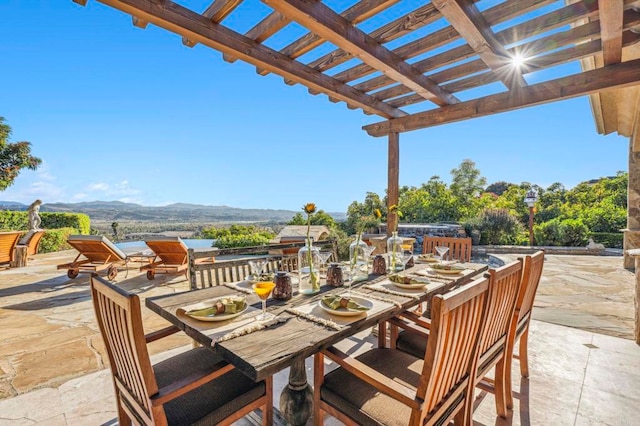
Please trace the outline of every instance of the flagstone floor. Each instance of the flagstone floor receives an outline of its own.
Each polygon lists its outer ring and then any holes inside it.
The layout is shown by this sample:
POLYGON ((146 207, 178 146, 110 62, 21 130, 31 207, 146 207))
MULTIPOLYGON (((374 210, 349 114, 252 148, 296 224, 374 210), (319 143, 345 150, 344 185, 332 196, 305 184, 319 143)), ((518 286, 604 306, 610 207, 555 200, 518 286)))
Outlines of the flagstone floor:
MULTIPOLYGON (((633 335, 633 312, 634 275, 621 267, 622 261, 620 257, 558 256, 548 255, 535 306, 530 341, 531 377, 520 381, 517 361, 513 368, 518 400, 512 416, 506 420, 495 417, 492 395, 479 392, 474 420, 478 424, 541 425, 554 424, 625 425, 637 424, 640 413, 640 347, 630 340, 633 335)), ((69 251, 35 256, 27 268, 0 270, 0 424, 94 425, 116 423, 112 387, 106 365, 106 354, 94 320, 86 275, 70 281, 55 265, 69 261, 76 253, 69 251)), ((189 283, 182 277, 157 276, 152 282, 131 267, 127 272, 121 271, 116 280, 123 288, 139 294, 142 298, 186 290, 189 283)), ((150 351, 154 360, 169 356, 175 351, 190 347, 187 336, 174 336, 150 344, 150 351)), ((165 320, 143 308, 145 329, 150 331, 166 326, 165 320)), ((365 333, 342 343, 345 349, 364 350, 372 339, 365 333)), ((286 371, 276 376, 276 385, 282 387, 286 383, 286 371)))

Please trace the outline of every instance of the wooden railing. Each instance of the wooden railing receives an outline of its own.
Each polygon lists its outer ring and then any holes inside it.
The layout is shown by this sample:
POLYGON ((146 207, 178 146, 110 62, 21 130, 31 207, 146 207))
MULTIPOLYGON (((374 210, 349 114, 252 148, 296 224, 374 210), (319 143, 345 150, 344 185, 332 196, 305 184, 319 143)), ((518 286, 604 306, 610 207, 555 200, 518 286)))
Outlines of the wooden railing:
MULTIPOLYGON (((278 270, 292 271, 297 269, 297 254, 286 255, 280 254, 284 249, 300 248, 304 246, 305 242, 289 242, 291 243, 274 244, 258 246, 211 250, 189 249, 189 272, 190 288, 193 290, 201 288, 214 286, 243 279, 251 273, 249 266, 249 260, 263 259, 267 260, 266 272, 274 272, 278 270), (224 256, 235 256, 231 259, 225 260, 224 256), (217 259, 212 263, 211 258, 217 259)), ((328 248, 333 254, 333 258, 337 260, 337 242, 333 240, 321 240, 313 243, 313 245, 322 248, 328 248)))

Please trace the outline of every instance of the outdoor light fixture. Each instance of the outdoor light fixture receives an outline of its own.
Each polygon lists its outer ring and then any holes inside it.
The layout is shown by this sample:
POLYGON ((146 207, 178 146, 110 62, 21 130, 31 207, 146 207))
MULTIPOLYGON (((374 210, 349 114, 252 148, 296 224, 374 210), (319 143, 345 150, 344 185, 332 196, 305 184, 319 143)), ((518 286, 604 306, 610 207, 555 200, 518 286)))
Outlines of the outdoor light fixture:
POLYGON ((529 208, 529 232, 530 246, 534 246, 533 222, 534 210, 534 206, 538 199, 536 192, 532 189, 527 192, 527 193, 524 199, 524 203, 525 202, 529 208))

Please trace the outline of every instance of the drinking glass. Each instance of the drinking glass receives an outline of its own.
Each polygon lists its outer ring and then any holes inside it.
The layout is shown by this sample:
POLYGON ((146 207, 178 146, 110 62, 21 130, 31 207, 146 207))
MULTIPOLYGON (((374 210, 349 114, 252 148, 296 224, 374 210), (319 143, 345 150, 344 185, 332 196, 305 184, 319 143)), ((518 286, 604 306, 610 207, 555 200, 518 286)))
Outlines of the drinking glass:
POLYGON ((443 264, 444 259, 444 255, 449 251, 449 248, 445 246, 436 246, 435 248, 438 253, 440 256, 440 264, 443 264))
POLYGON ((266 301, 271 293, 275 287, 275 282, 258 282, 252 285, 253 290, 258 296, 262 302, 262 313, 256 316, 256 321, 266 321, 275 318, 275 315, 266 312, 266 301))
POLYGON ((263 272, 263 270, 267 263, 267 259, 260 259, 256 260, 250 260, 248 263, 249 265, 255 281, 258 281, 263 272))
POLYGON ((328 251, 321 251, 319 254, 321 262, 321 266, 320 275, 322 277, 326 277, 326 266, 327 262, 332 255, 332 253, 328 251))
POLYGON ((368 267, 372 265, 373 264, 371 255, 376 248, 375 246, 366 246, 368 247, 362 249, 364 250, 367 260, 367 271, 369 271, 373 268, 368 267))
POLYGON ((408 263, 411 259, 413 256, 413 254, 411 250, 404 250, 402 256, 403 267, 403 271, 405 271, 408 263))

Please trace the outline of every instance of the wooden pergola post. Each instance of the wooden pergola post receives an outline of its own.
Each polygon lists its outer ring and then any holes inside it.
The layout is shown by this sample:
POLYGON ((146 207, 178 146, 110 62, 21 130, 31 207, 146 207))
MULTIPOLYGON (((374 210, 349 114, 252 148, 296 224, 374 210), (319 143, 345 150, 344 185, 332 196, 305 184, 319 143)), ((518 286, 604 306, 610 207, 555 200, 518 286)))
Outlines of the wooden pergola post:
MULTIPOLYGON (((399 200, 399 133, 395 132, 391 132, 388 136, 388 178, 387 201, 387 208, 396 205, 397 207, 399 200)), ((387 235, 390 236, 393 229, 396 229, 398 218, 396 212, 390 212, 387 216, 387 235)))

